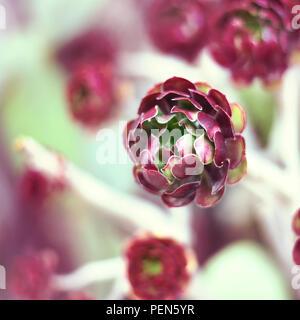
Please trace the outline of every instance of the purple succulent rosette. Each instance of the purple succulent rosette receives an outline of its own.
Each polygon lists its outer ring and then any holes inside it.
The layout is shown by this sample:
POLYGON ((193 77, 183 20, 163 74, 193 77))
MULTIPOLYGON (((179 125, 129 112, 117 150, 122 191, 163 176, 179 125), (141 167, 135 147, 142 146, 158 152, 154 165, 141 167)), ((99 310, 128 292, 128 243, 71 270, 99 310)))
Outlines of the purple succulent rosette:
POLYGON ((138 112, 138 118, 127 123, 124 133, 124 143, 128 153, 135 165, 133 169, 135 180, 149 192, 160 195, 163 201, 170 207, 180 207, 188 204, 195 199, 197 204, 202 207, 209 207, 215 205, 223 196, 226 184, 235 184, 245 175, 247 165, 245 153, 245 140, 241 134, 245 127, 246 118, 244 110, 236 103, 229 103, 225 95, 205 83, 194 83, 182 78, 175 77, 153 87, 141 102, 138 112))
POLYGON ((144 19, 148 33, 153 44, 162 52, 175 55, 180 57, 192 63, 197 57, 202 48, 204 47, 209 37, 208 35, 207 20, 207 13, 209 6, 209 2, 201 0, 152 0, 146 5, 144 5, 144 19))
POLYGON ((233 79, 240 83, 249 84, 256 78, 260 79, 266 84, 271 84, 278 81, 289 65, 290 56, 297 45, 299 37, 299 33, 292 30, 291 25, 292 17, 291 10, 294 0, 246 0, 242 1, 234 0, 224 0, 217 8, 216 13, 212 16, 210 29, 214 30, 210 45, 210 50, 215 60, 221 65, 230 69, 233 79))

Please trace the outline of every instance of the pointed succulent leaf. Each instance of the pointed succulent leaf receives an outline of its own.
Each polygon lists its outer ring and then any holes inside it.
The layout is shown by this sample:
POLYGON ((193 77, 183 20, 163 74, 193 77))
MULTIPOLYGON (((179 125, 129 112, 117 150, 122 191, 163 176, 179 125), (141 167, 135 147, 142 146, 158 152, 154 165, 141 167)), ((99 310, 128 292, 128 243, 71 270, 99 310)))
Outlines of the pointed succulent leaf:
POLYGON ((157 193, 155 194, 162 192, 168 185, 169 184, 167 178, 157 170, 155 170, 152 166, 151 168, 145 167, 144 168, 136 166, 134 169, 134 174, 136 181, 140 184, 147 190, 152 193, 157 193))
POLYGON ((213 162, 205 167, 206 173, 206 177, 211 186, 211 194, 215 194, 225 186, 226 181, 228 173, 229 166, 229 162, 227 160, 222 167, 216 167, 213 162))
POLYGON ((231 115, 231 109, 228 101, 226 97, 226 96, 219 91, 215 89, 211 89, 209 92, 208 96, 214 100, 216 104, 220 106, 230 117, 231 115))
POLYGON ((200 186, 197 188, 196 195, 196 201, 197 205, 204 208, 209 207, 211 207, 215 205, 219 202, 223 195, 225 190, 225 187, 224 187, 214 194, 212 194, 212 190, 211 186, 207 180, 208 179, 204 176, 203 175, 200 186))
POLYGON ((215 152, 214 161, 215 165, 219 167, 222 166, 226 158, 226 144, 224 136, 220 133, 222 132, 217 131, 214 136, 215 152))
POLYGON ((240 135, 235 135, 237 136, 233 139, 227 139, 226 142, 227 156, 230 161, 230 169, 235 169, 240 164, 243 159, 245 155, 245 147, 246 149, 245 143, 245 139, 240 135))
POLYGON ((197 188, 200 184, 197 182, 192 182, 182 185, 172 192, 168 193, 164 193, 162 196, 162 200, 170 207, 180 207, 188 204, 194 200, 197 188))
POLYGON ((199 112, 198 113, 198 120, 201 126, 204 128, 208 135, 208 136, 212 142, 214 138, 216 132, 220 132, 221 131, 219 125, 215 119, 211 116, 201 111, 199 112))

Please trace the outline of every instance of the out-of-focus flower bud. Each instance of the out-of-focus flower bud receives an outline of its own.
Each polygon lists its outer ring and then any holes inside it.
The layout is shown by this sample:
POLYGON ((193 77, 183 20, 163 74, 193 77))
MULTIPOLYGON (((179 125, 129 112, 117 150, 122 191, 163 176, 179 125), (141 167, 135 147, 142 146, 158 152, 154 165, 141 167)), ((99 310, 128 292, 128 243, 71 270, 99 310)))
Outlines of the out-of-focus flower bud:
POLYGON ((78 66, 84 63, 88 63, 91 64, 95 63, 104 62, 112 64, 116 61, 117 51, 116 42, 113 37, 109 32, 99 29, 93 29, 85 32, 77 36, 65 43, 57 50, 56 55, 57 61, 62 65, 65 70, 69 72, 73 72, 77 70, 78 66))
POLYGON ((173 299, 179 297, 184 291, 190 279, 190 264, 194 266, 195 261, 192 255, 190 256, 188 251, 181 245, 172 239, 168 238, 157 237, 153 235, 147 235, 143 237, 134 238, 130 243, 126 250, 127 266, 127 270, 128 276, 134 296, 139 299, 173 299))
POLYGON ((115 77, 113 67, 110 63, 99 63, 95 64, 81 64, 71 77, 68 84, 67 93, 67 97, 70 111, 74 119, 87 127, 96 128, 111 117, 114 109, 113 106, 116 102, 114 92, 115 77))
POLYGON ((138 118, 129 122, 124 133, 125 146, 131 158, 135 164, 134 171, 134 176, 137 182, 150 192, 160 195, 165 203, 171 207, 178 207, 186 205, 196 198, 196 202, 199 206, 208 207, 215 205, 223 196, 226 183, 233 184, 239 181, 246 173, 245 140, 241 134, 245 127, 245 114, 242 108, 236 103, 230 104, 224 94, 212 88, 206 83, 192 83, 182 78, 175 77, 153 87, 141 102, 138 114, 138 118))
POLYGON ((202 48, 206 43, 208 36, 205 10, 206 12, 206 7, 201 0, 153 0, 143 7, 146 26, 150 37, 154 45, 163 52, 176 55, 191 62, 196 58, 202 48))
POLYGON ((47 299, 51 297, 52 293, 51 282, 50 280, 54 273, 55 272, 58 260, 56 253, 51 250, 40 251, 16 256, 12 264, 8 286, 8 290, 17 298, 22 299, 28 299, 32 300, 47 299))
POLYGON ((230 69, 233 79, 240 83, 249 84, 256 78, 261 79, 264 83, 269 84, 273 83, 279 80, 288 66, 291 53, 299 39, 299 33, 291 28, 292 17, 291 16, 290 6, 293 1, 277 0, 248 0, 244 1, 234 0, 224 0, 216 6, 214 15, 211 18, 211 23, 212 37, 210 43, 210 51, 217 62, 223 66, 230 69))
POLYGON ((48 198, 56 191, 64 190, 66 184, 65 180, 64 182, 63 172, 61 177, 57 177, 57 178, 49 176, 35 169, 31 168, 27 168, 23 174, 21 178, 20 185, 20 192, 21 200, 30 206, 39 206, 43 205, 48 198))

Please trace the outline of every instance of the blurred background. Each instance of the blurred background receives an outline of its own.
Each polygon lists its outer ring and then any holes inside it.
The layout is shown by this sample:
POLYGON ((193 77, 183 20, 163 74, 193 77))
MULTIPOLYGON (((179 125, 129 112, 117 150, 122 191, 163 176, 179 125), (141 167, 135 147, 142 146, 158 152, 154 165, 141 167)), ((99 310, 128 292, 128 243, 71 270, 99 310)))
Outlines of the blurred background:
MULTIPOLYGON (((20 185, 26 166, 24 158, 14 150, 15 141, 21 136, 32 137, 41 144, 57 151, 74 164, 114 190, 151 203, 167 215, 172 213, 159 198, 145 192, 134 182, 131 163, 99 164, 99 152, 102 142, 97 139, 97 130, 86 128, 72 117, 69 111, 66 89, 70 76, 56 54, 68 41, 90 29, 100 28, 115 41, 117 89, 114 93, 117 99, 113 116, 106 120, 103 127, 112 129, 119 138, 126 121, 133 119, 136 115, 140 100, 154 84, 174 76, 181 76, 193 81, 205 81, 226 94, 230 101, 237 101, 245 108, 248 120, 246 132, 247 154, 254 150, 280 164, 280 159, 277 155, 276 130, 280 118, 282 85, 267 88, 257 80, 244 88, 230 81, 229 72, 215 63, 205 48, 192 65, 175 56, 161 53, 151 42, 145 28, 138 1, 128 0, 90 0, 82 1, 52 0, 0 0, 6 11, 6 29, 0 31, 0 213, 0 264, 5 266, 8 280, 12 276, 12 265, 15 258, 27 251, 36 251, 49 248, 55 251, 58 257, 57 273, 66 274, 89 262, 121 256, 126 242, 134 234, 123 221, 110 217, 109 213, 90 204, 69 189, 57 193, 44 205, 38 208, 32 206, 20 196, 20 185)), ((293 235, 291 229, 291 219, 294 208, 262 186, 259 192, 270 201, 263 201, 242 184, 228 189, 223 200, 215 208, 201 209, 192 203, 188 208, 192 223, 191 233, 192 245, 198 260, 200 271, 191 284, 191 296, 200 299, 297 299, 300 291, 292 288, 292 257, 293 235)), ((113 281, 99 281, 82 288, 92 299, 108 299, 115 285, 113 281)), ((0 290, 0 299, 20 299, 10 288, 8 281, 7 290, 0 290)), ((120 290, 118 298, 125 298, 129 292, 120 290)), ((110 147, 119 150, 120 140, 110 147)), ((256 168, 258 174, 264 170, 264 166, 256 168)), ((288 94, 295 95, 292 85, 288 94)), ((103 200, 104 195, 99 194, 99 203, 103 200)), ((280 131, 286 137, 288 132, 280 131)), ((123 209, 129 213, 130 208, 123 209)))

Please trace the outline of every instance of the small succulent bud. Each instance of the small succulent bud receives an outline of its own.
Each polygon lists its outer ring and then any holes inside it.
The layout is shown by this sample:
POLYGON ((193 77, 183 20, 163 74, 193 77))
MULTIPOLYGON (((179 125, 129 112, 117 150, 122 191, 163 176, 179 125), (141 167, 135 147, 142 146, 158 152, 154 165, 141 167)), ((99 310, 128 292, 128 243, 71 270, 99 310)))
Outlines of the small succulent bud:
POLYGON ((37 300, 50 298, 52 294, 52 290, 50 280, 56 268, 58 260, 56 253, 51 250, 43 250, 41 251, 23 254, 15 257, 12 264, 8 286, 8 289, 16 298, 23 299, 37 300))
POLYGON ((235 184, 246 174, 247 163, 245 155, 245 140, 241 134, 245 127, 245 112, 237 103, 229 104, 225 95, 204 83, 192 83, 182 78, 175 77, 153 87, 141 102, 138 114, 138 118, 129 122, 124 133, 125 146, 135 166, 133 172, 136 181, 148 191, 159 195, 166 204, 171 207, 178 207, 186 205, 196 199, 196 203, 202 207, 209 207, 215 205, 223 196, 226 184, 235 184))
POLYGON ((146 235, 148 236, 135 238, 131 241, 126 251, 128 277, 135 297, 139 299, 157 299, 161 300, 166 299, 173 299, 181 295, 184 291, 190 279, 189 263, 191 258, 185 248, 174 240, 169 238, 163 238, 150 235, 146 235))

